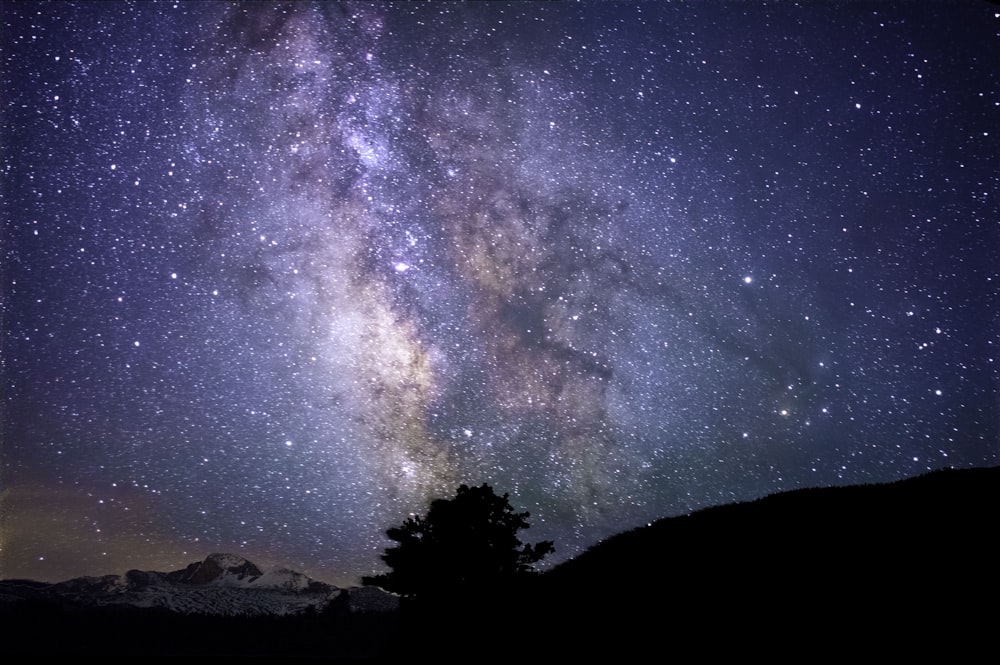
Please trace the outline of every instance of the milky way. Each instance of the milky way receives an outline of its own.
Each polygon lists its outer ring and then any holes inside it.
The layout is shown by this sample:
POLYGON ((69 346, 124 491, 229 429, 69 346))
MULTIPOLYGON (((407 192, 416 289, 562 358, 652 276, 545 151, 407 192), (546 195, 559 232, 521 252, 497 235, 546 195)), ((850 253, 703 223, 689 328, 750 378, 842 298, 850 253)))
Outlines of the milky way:
POLYGON ((527 540, 553 539, 561 560, 607 536, 657 518, 797 487, 892 480, 944 467, 995 465, 1000 455, 998 384, 1000 221, 997 204, 1000 17, 989 4, 520 3, 9 3, 3 11, 3 576, 53 580, 137 568, 171 570, 219 550, 346 584, 379 568, 385 529, 464 483, 490 483, 532 516, 527 540))

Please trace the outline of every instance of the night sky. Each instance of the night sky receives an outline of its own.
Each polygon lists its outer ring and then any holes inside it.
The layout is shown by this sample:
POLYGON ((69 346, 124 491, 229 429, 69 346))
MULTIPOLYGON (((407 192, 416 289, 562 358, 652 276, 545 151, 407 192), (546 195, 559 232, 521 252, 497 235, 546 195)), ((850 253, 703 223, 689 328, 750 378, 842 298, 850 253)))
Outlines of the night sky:
POLYGON ((174 570, 219 550, 346 585, 380 568, 386 529, 464 484, 488 483, 532 516, 523 541, 555 540, 558 562, 610 535, 664 516, 794 488, 895 480, 937 469, 1000 464, 1000 60, 1000 10, 983 2, 915 3, 592 2, 276 4, 171 2, 4 3, 2 11, 2 576, 50 580, 139 569, 174 570))

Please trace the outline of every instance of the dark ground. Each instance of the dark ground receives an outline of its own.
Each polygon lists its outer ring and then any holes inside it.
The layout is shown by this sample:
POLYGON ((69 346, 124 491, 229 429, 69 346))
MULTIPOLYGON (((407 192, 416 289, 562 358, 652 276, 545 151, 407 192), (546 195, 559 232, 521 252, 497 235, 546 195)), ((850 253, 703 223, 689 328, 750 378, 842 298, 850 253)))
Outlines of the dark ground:
POLYGON ((998 620, 998 548, 994 542, 1000 511, 1000 468, 940 472, 887 485, 802 490, 672 518, 609 539, 575 559, 521 584, 418 603, 404 602, 399 614, 354 614, 334 604, 325 612, 285 618, 231 618, 183 616, 156 610, 85 608, 35 597, 26 586, 23 600, 2 605, 3 651, 6 656, 145 660, 211 656, 215 659, 284 658, 354 659, 365 658, 517 661, 543 659, 647 657, 781 655, 800 658, 826 654, 973 654, 980 645, 992 645, 998 620))

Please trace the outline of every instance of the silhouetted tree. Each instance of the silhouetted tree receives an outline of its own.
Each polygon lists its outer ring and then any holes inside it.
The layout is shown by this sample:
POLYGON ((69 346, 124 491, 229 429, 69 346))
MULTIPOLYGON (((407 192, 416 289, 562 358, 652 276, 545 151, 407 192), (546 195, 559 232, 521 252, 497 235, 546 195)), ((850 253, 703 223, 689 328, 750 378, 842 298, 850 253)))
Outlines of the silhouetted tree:
POLYGON ((409 518, 400 526, 387 529, 387 537, 399 544, 387 548, 381 558, 392 570, 387 573, 363 578, 363 582, 411 597, 448 594, 460 590, 477 589, 518 578, 534 571, 532 566, 554 550, 552 541, 544 541, 534 544, 523 544, 517 537, 517 531, 528 528, 529 512, 515 513, 508 500, 508 495, 497 496, 488 484, 477 487, 460 486, 454 499, 434 499, 425 518, 418 515, 409 518))

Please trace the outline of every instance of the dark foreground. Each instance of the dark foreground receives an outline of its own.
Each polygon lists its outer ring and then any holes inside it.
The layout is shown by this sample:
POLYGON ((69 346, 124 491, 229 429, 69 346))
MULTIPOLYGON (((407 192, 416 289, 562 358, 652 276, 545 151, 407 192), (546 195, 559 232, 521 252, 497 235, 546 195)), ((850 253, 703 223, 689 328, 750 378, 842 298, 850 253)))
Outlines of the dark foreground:
POLYGON ((223 660, 261 658, 493 660, 664 658, 761 655, 798 657, 834 654, 971 654, 993 642, 997 625, 1000 558, 994 536, 1000 524, 1000 468, 940 472, 888 485, 804 490, 670 519, 607 540, 576 559, 515 586, 482 590, 422 603, 404 602, 399 612, 363 614, 333 604, 327 611, 292 617, 229 618, 180 615, 158 610, 84 608, 70 604, 28 599, 0 603, 5 657, 96 656, 103 660, 205 657, 223 660))

